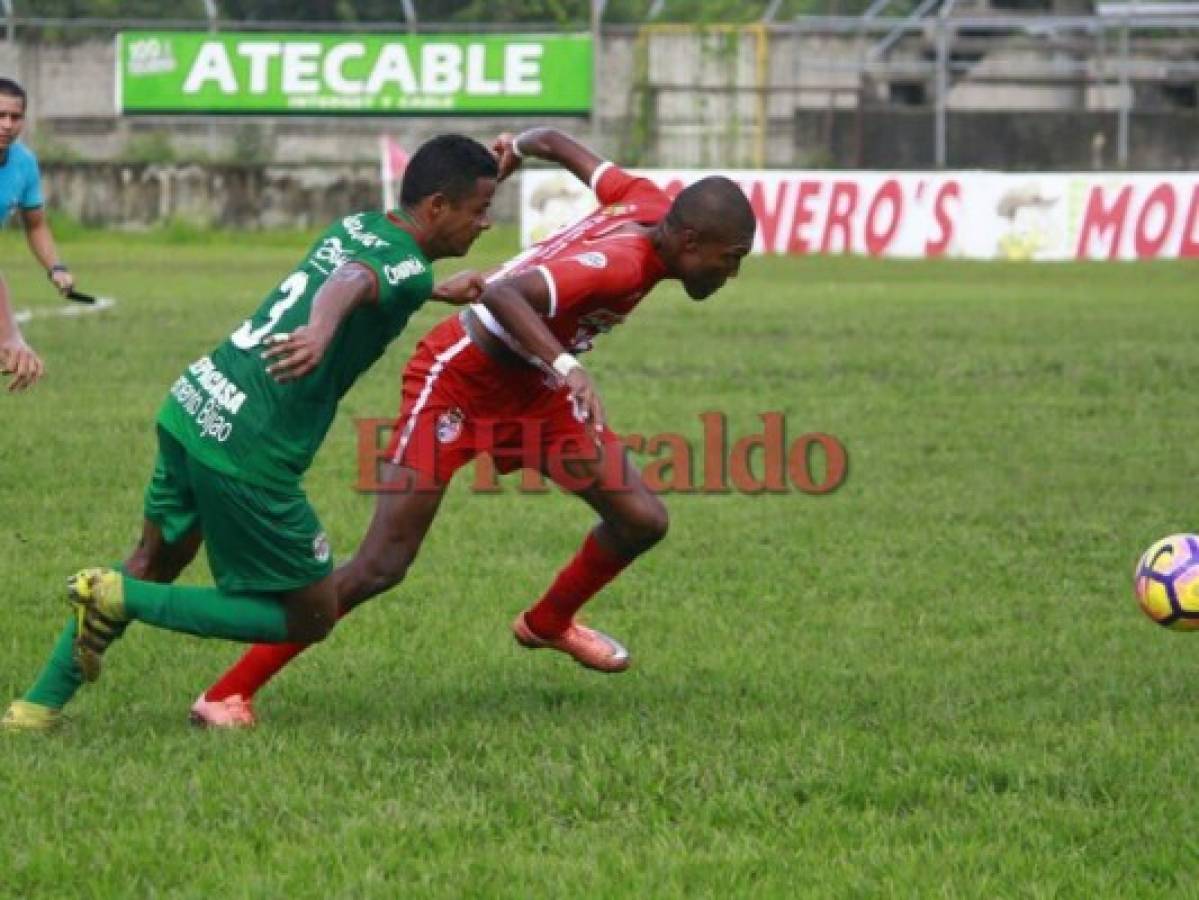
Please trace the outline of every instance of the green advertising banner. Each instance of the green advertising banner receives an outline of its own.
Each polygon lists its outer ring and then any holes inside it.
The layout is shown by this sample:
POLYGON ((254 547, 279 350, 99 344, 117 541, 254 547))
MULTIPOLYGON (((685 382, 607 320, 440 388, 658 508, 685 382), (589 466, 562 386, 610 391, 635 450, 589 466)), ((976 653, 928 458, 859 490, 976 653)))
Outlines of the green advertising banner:
POLYGON ((537 114, 587 114, 592 100, 592 45, 590 35, 374 35, 170 32, 128 32, 117 35, 117 99, 120 113, 187 114, 203 113, 336 115, 537 114))

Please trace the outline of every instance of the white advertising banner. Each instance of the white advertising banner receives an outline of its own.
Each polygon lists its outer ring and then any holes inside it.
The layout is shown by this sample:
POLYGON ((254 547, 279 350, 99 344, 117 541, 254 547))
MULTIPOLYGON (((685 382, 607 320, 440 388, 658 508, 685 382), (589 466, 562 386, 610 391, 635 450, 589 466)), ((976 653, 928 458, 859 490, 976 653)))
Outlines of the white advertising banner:
MULTIPOLYGON (((780 254, 845 253, 893 257, 1034 260, 1199 258, 1199 173, 998 173, 978 171, 935 172, 726 171, 748 195, 759 222, 754 252, 780 254)), ((525 247, 593 209, 596 201, 586 186, 561 170, 526 170, 521 184, 521 237, 525 247)), ((670 193, 713 172, 694 170, 638 170, 670 193)))

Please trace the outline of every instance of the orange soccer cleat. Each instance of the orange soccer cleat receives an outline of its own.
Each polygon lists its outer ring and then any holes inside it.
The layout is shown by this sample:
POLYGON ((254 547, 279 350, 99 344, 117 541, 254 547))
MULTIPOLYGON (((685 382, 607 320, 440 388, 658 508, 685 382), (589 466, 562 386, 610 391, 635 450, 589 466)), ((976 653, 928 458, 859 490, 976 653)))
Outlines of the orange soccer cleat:
POLYGON ((236 694, 222 700, 210 701, 202 693, 190 709, 189 720, 194 726, 205 728, 230 729, 252 728, 257 723, 251 701, 236 694))
POLYGON ((570 655, 582 666, 601 672, 616 673, 624 671, 629 667, 631 660, 628 650, 613 638, 597 630, 589 628, 574 622, 558 637, 550 639, 540 637, 531 630, 526 621, 526 613, 521 613, 513 623, 512 630, 517 642, 524 647, 530 649, 551 648, 570 655))

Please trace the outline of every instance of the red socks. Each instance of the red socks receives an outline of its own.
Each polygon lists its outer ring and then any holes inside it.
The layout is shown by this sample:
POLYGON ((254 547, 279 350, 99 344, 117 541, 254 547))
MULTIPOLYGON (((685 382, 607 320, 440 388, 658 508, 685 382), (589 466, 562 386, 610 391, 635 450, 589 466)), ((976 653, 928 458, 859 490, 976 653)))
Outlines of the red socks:
MULTIPOLYGON (((249 700, 279 671, 293 659, 311 645, 298 643, 277 643, 273 644, 255 644, 205 692, 205 699, 216 702, 237 694, 249 700)), ((338 614, 339 620, 347 614, 348 610, 341 610, 338 614)))
MULTIPOLYGON (((633 559, 603 547, 590 532, 579 551, 559 573, 542 599, 526 613, 526 621, 530 629, 542 638, 553 638, 563 633, 570 625, 577 611, 631 563, 633 559)), ((204 694, 209 701, 219 701, 235 695, 250 699, 280 670, 310 645, 293 643, 255 644, 204 694)))
POLYGON ((576 612, 632 562, 633 557, 626 557, 601 545, 592 532, 588 535, 579 551, 559 573, 541 600, 525 614, 525 620, 530 629, 541 638, 553 638, 562 634, 569 626, 576 612))

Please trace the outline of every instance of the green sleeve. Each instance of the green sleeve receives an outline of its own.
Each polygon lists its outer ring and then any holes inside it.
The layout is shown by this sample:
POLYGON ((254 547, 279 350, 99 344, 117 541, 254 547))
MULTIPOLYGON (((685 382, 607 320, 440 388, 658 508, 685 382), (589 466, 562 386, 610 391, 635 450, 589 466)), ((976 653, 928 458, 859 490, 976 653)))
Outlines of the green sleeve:
POLYGON ((395 258, 371 253, 358 256, 355 261, 371 269, 376 276, 378 284, 378 298, 381 306, 388 307, 398 304, 406 306, 418 306, 428 299, 433 290, 433 273, 426 262, 413 256, 395 258))

